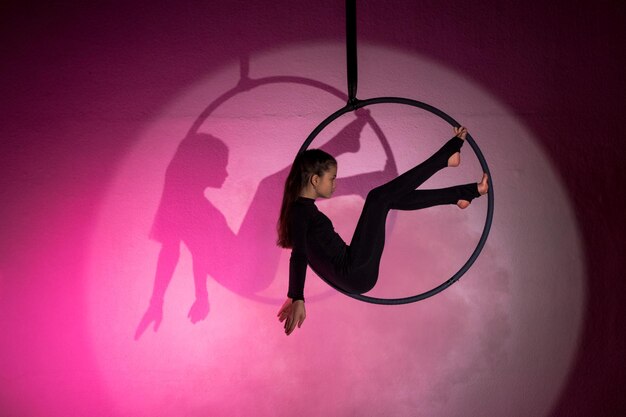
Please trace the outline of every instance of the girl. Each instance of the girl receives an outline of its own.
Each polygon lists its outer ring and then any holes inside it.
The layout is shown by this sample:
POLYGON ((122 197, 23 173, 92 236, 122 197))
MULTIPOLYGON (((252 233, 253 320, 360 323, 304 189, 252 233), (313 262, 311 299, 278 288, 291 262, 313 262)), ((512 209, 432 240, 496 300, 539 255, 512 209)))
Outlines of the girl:
POLYGON ((306 316, 303 293, 307 264, 319 275, 345 291, 358 294, 365 293, 373 288, 378 278, 379 266, 384 246, 386 217, 390 209, 403 210, 415 210, 442 204, 456 204, 463 209, 469 206, 472 199, 488 193, 488 176, 484 174, 480 182, 433 190, 415 190, 435 173, 446 166, 457 167, 460 163, 460 149, 467 135, 466 127, 454 128, 455 136, 427 160, 394 179, 372 190, 368 194, 349 247, 335 231, 330 220, 316 208, 315 199, 331 197, 336 187, 337 163, 332 156, 318 149, 307 150, 296 157, 286 181, 278 226, 278 246, 292 249, 290 261, 288 297, 278 313, 279 322, 284 322, 285 334, 290 335, 296 326, 300 327, 306 316))

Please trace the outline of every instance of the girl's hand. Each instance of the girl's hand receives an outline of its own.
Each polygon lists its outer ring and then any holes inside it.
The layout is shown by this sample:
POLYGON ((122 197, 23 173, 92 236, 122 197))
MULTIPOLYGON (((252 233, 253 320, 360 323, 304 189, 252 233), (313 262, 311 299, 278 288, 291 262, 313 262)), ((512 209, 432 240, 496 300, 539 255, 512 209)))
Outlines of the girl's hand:
POLYGON ((135 336, 135 340, 138 340, 151 323, 154 323, 153 329, 156 333, 162 321, 163 317, 163 305, 162 301, 151 301, 150 305, 142 318, 136 330, 135 336))
POLYGON ((206 297, 201 297, 197 298, 189 310, 188 317, 193 324, 197 322, 206 318, 209 312, 209 305, 208 296, 206 297))
POLYGON ((279 311, 277 315, 280 322, 285 321, 284 328, 287 335, 291 334, 297 325, 299 329, 306 318, 306 313, 304 303, 304 301, 300 300, 292 301, 292 299, 288 298, 279 311))

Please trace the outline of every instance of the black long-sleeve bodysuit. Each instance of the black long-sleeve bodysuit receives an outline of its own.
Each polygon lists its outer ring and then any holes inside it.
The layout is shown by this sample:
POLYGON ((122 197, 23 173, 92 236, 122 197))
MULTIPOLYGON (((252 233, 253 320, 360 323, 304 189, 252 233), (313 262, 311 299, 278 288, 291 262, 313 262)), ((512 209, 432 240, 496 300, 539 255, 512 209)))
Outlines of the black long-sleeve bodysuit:
POLYGON ((288 298, 304 300, 304 286, 307 263, 320 276, 347 292, 360 294, 371 290, 377 281, 380 261, 385 243, 385 225, 387 215, 390 209, 405 210, 414 210, 444 204, 454 204, 461 199, 470 201, 479 196, 477 184, 473 183, 446 188, 429 190, 416 190, 416 188, 441 169, 447 166, 449 157, 459 151, 464 142, 455 136, 427 160, 385 184, 371 190, 368 195, 349 247, 335 231, 330 220, 317 209, 313 199, 299 197, 292 205, 290 220, 293 246, 290 261, 288 298))

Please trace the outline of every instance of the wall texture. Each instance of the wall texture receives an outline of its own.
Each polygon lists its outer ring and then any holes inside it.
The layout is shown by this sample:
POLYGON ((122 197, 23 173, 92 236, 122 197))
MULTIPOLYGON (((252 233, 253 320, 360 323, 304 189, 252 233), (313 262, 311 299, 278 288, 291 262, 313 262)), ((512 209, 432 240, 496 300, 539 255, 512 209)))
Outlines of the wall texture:
MULTIPOLYGON (((0 241, 0 416, 87 415, 363 415, 481 415, 610 416, 623 414, 622 386, 626 383, 625 340, 621 327, 626 218, 622 215, 625 137, 620 121, 626 90, 623 78, 625 6, 616 3, 515 4, 492 1, 446 2, 376 1, 359 4, 359 98, 386 95, 406 96, 434 104, 468 126, 489 161, 496 199, 494 226, 485 250, 471 271, 448 291, 420 303, 398 307, 371 306, 333 293, 310 272, 307 283, 307 322, 287 339, 275 317, 285 292, 288 253, 273 247, 275 214, 286 169, 303 140, 319 121, 345 103, 344 20, 343 3, 278 1, 75 4, 7 3, 1 13, 0 241), (198 288, 208 287, 208 305, 198 288), (149 300, 164 298, 162 309, 149 300)), ((315 141, 340 158, 340 195, 320 204, 348 240, 367 190, 426 157, 450 134, 449 125, 427 114, 402 107, 384 106, 345 116, 315 141)), ((373 295, 404 296, 430 289, 455 272, 471 252, 484 222, 486 203, 483 198, 464 211, 449 207, 392 215, 380 282, 373 295)), ((435 187, 478 180, 481 169, 467 146, 461 168, 440 174, 424 186, 435 187)))

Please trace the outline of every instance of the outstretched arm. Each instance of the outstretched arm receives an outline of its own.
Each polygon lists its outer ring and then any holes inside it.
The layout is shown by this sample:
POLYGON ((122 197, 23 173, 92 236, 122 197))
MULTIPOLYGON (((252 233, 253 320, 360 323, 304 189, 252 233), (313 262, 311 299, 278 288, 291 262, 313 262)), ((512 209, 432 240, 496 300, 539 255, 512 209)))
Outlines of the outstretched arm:
POLYGON ((209 312, 209 306, 206 275, 207 277, 206 269, 200 264, 199 260, 194 258, 193 264, 193 268, 195 291, 196 298, 188 313, 188 317, 192 323, 195 323, 206 318, 209 312))
POLYGON ((170 282, 179 259, 180 251, 180 242, 177 240, 163 242, 163 243, 159 254, 152 295, 148 308, 144 314, 136 330, 135 336, 135 340, 139 339, 150 324, 154 322, 154 331, 157 331, 162 320, 163 310, 164 295, 170 282))

